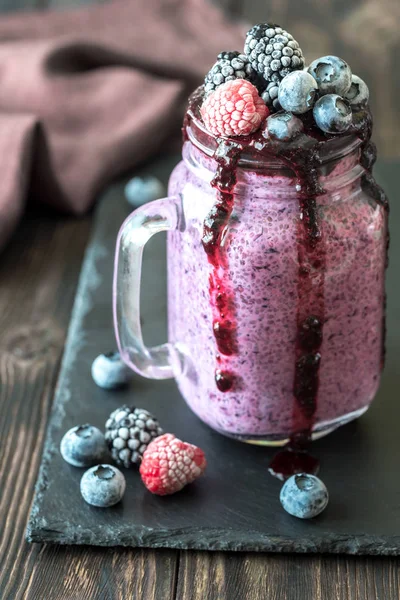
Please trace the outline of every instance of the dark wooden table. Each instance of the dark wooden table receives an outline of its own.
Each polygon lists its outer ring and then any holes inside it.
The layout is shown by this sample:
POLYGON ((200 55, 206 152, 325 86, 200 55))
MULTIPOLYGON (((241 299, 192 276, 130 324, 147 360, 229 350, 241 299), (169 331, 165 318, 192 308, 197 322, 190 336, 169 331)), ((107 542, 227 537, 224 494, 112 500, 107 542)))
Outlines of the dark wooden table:
MULTIPOLYGON (((125 599, 236 600, 399 600, 400 559, 396 558, 283 555, 189 552, 28 545, 23 537, 40 460, 46 425, 56 382, 78 276, 91 225, 91 215, 77 221, 44 213, 28 214, 0 261, 0 511, 0 600, 97 600, 125 599)), ((396 110, 400 89, 398 65, 400 54, 400 10, 398 0, 278 0, 220 0, 226 9, 238 16, 243 15, 250 21, 271 20, 287 26, 301 42, 307 56, 335 53, 349 59, 355 71, 370 83, 376 117, 376 139, 382 156, 390 159, 399 158, 400 115, 396 110)), ((2 11, 46 6, 46 0, 0 0, 2 11)), ((88 0, 51 0, 48 4, 57 8, 84 3, 88 0)))

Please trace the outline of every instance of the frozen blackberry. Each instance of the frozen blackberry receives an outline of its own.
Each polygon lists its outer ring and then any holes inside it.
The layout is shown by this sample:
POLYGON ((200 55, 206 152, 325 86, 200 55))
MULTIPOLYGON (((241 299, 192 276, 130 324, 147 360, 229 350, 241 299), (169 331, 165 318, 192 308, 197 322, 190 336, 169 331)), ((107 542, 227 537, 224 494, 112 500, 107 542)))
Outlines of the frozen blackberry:
POLYGON ((262 94, 262 98, 265 103, 270 109, 272 111, 279 111, 281 108, 278 98, 279 85, 275 82, 271 81, 267 86, 266 90, 262 94))
POLYGON ((296 70, 303 69, 305 63, 303 55, 298 43, 291 34, 274 24, 262 23, 254 26, 247 34, 245 45, 245 52, 253 69, 267 81, 278 83, 287 75, 291 72, 296 70))
POLYGON ((112 412, 105 425, 106 430, 105 434, 105 438, 114 460, 118 465, 129 469, 133 464, 140 465, 142 456, 148 445, 153 439, 159 436, 163 433, 156 418, 145 409, 124 406, 112 412))
POLYGON ((229 81, 237 79, 244 79, 249 81, 257 87, 257 83, 259 82, 259 77, 250 64, 247 56, 236 51, 232 51, 228 52, 221 52, 218 56, 218 60, 217 61, 205 77, 205 94, 208 95, 221 85, 229 81))

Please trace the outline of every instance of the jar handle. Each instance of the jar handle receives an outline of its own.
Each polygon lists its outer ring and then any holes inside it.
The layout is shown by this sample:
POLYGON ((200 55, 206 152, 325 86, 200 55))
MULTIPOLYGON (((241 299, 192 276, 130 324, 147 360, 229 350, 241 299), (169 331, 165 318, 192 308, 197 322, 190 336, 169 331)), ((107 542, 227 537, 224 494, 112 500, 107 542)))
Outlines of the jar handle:
POLYGON ((159 232, 175 230, 179 229, 181 210, 179 199, 175 197, 171 197, 150 202, 138 208, 126 219, 121 228, 117 240, 114 272, 113 291, 113 307, 114 321, 117 343, 121 356, 125 363, 142 376, 152 379, 166 379, 174 377, 180 374, 183 368, 183 356, 175 345, 168 343, 158 346, 149 348, 144 345, 140 319, 140 295, 142 260, 144 246, 152 236, 159 232))

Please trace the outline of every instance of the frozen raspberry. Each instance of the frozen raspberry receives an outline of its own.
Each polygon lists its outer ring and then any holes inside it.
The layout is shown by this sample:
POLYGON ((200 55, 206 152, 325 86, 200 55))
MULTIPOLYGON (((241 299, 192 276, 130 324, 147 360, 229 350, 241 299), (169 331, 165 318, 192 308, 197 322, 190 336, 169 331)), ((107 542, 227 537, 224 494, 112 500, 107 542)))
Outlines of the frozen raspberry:
POLYGON ((224 137, 249 135, 259 129, 263 120, 269 115, 269 111, 262 99, 259 95, 256 87, 246 80, 240 79, 227 82, 220 86, 206 98, 201 108, 201 115, 208 130, 215 135, 224 137))
POLYGON ((179 491, 184 487, 202 475, 206 467, 206 461, 204 453, 201 449, 191 444, 185 443, 178 439, 172 434, 164 434, 150 443, 143 456, 140 471, 143 482, 148 490, 154 494, 162 496, 172 494, 179 491))

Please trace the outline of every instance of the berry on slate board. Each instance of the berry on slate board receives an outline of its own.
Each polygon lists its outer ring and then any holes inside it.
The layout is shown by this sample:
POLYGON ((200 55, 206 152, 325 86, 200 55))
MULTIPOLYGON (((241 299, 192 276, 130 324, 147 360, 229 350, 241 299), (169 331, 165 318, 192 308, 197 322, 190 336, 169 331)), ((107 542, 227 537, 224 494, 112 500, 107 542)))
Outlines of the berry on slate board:
POLYGON ((328 491, 324 483, 316 476, 309 474, 296 474, 289 478, 282 487, 280 494, 280 500, 282 505, 286 512, 298 518, 305 519, 309 519, 317 516, 325 509, 328 503, 329 499, 328 491))
POLYGON ((318 87, 314 78, 307 72, 303 71, 295 71, 289 74, 280 82, 278 94, 278 99, 280 104, 284 110, 292 112, 296 114, 301 114, 306 112, 311 109, 314 104, 318 87))
POLYGON ((106 430, 105 437, 106 441, 111 452, 112 457, 117 464, 126 468, 140 464, 143 454, 151 441, 163 433, 158 421, 151 413, 144 409, 131 407, 125 405, 112 412, 105 425, 106 430))
POLYGON ((360 108, 364 106, 368 103, 369 97, 369 90, 365 82, 361 78, 356 75, 352 75, 352 80, 350 88, 344 97, 350 102, 351 106, 355 107, 360 108))
POLYGON ((179 491, 188 484, 192 482, 203 474, 206 467, 206 461, 204 453, 201 449, 191 444, 186 443, 178 439, 172 434, 165 434, 151 443, 145 452, 143 458, 140 468, 140 473, 144 484, 149 491, 157 495, 169 495, 179 491))
POLYGON ((268 117, 263 132, 264 137, 270 137, 282 141, 289 141, 295 138, 303 131, 304 127, 303 122, 297 117, 290 112, 280 111, 268 117))
POLYGON ((250 64, 247 56, 236 51, 222 52, 218 55, 218 59, 205 77, 204 87, 206 96, 224 83, 237 79, 242 79, 250 81, 253 85, 257 86, 259 77, 250 64))
POLYGON ((165 186, 162 183, 158 178, 148 175, 150 176, 138 177, 133 178, 125 185, 125 195, 128 202, 132 207, 136 208, 148 202, 158 199, 163 198, 166 194, 165 186))
POLYGON ((321 97, 314 106, 313 115, 317 126, 323 131, 330 134, 340 134, 346 131, 350 126, 352 122, 352 111, 348 101, 335 94, 328 94, 321 97))
POLYGON ((270 114, 268 109, 259 95, 256 87, 246 80, 240 79, 226 82, 219 87, 206 98, 201 108, 201 114, 204 122, 208 130, 215 135, 224 137, 249 135, 259 129, 263 120, 270 114))
POLYGON ((111 465, 103 464, 93 467, 84 473, 81 479, 80 486, 81 495, 88 504, 98 507, 109 507, 118 503, 123 497, 126 487, 125 477, 117 468, 111 465))
POLYGON ((291 72, 300 69, 304 67, 304 58, 299 45, 292 35, 275 24, 262 23, 254 26, 247 34, 245 45, 245 53, 248 57, 253 68, 268 82, 273 81, 279 83, 280 80, 291 72))
POLYGON ((349 65, 341 58, 329 55, 314 60, 308 67, 308 72, 313 76, 317 83, 320 95, 329 94, 336 94, 343 96, 349 91, 352 79, 352 74, 349 65))
POLYGON ((93 361, 91 369, 92 377, 95 383, 100 387, 106 389, 115 389, 126 385, 132 377, 132 371, 123 361, 118 352, 110 352, 106 354, 101 354, 93 361))
POLYGON ((107 452, 107 447, 103 433, 97 428, 88 424, 84 424, 72 428, 66 432, 61 441, 60 450, 63 459, 70 464, 76 467, 88 467, 99 462, 104 459, 107 452))

